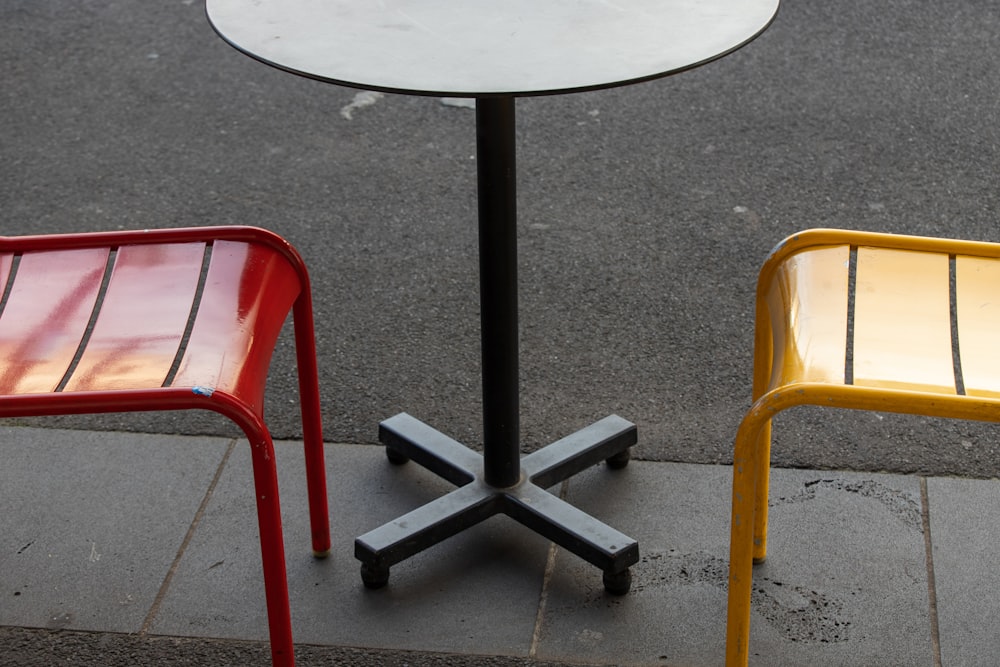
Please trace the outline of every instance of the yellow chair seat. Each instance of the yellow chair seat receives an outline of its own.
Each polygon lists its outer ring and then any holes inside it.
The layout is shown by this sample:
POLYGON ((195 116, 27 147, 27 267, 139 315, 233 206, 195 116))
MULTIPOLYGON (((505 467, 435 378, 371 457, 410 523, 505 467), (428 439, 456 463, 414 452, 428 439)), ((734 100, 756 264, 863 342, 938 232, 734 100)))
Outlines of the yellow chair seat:
POLYGON ((757 283, 754 352, 753 404, 739 426, 735 442, 727 635, 727 666, 746 665, 748 658, 752 565, 766 556, 768 485, 772 418, 783 409, 804 404, 1000 422, 1000 362, 996 342, 1000 332, 1000 244, 848 231, 815 229, 789 237, 772 252, 761 269, 757 283))

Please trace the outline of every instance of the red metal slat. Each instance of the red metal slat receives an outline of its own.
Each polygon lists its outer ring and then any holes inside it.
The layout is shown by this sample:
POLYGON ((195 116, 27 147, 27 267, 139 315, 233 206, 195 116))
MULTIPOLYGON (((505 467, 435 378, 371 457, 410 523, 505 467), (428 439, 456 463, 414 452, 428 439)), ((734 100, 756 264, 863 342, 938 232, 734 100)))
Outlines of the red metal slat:
POLYGON ((0 254, 0 293, 1 295, 7 284, 14 257, 13 253, 0 254))
MULTIPOLYGON (((197 319, 173 386, 195 386, 210 390, 220 389, 238 392, 245 373, 254 392, 262 390, 268 367, 272 350, 290 307, 301 289, 297 274, 284 256, 269 247, 230 242, 216 242, 197 319)), ((244 400, 257 404, 259 397, 243 396, 244 400)))
POLYGON ((0 321, 0 393, 7 395, 51 392, 59 385, 76 353, 93 311, 107 265, 108 249, 92 249, 28 253, 21 258, 12 290, 0 321))
POLYGON ((91 391, 151 388, 161 386, 175 358, 187 324, 196 293, 203 262, 205 245, 201 243, 126 246, 119 249, 102 308, 87 346, 64 391, 91 391))

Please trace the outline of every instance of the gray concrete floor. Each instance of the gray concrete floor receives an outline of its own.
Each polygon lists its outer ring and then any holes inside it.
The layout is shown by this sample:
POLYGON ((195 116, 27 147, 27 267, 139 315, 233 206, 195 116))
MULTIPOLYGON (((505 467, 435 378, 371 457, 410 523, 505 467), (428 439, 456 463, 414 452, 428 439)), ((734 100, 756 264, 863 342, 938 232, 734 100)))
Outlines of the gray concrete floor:
MULTIPOLYGON (((285 441, 277 446, 295 636, 301 664, 476 664, 721 665, 724 653, 730 478, 729 466, 635 461, 619 472, 600 464, 551 491, 638 540, 642 554, 627 597, 606 595, 598 570, 501 515, 393 567, 389 587, 374 592, 362 586, 352 538, 449 490, 449 485, 415 465, 393 466, 378 446, 329 445, 326 452, 335 547, 328 560, 311 557, 300 443, 285 441)), ((0 514, 1 664, 18 664, 75 645, 70 664, 110 664, 165 655, 194 664, 267 663, 267 635, 248 447, 241 440, 9 427, 0 430, 0 479, 9 511, 0 514), (84 658, 100 636, 104 657, 84 658)), ((990 592, 1000 585, 995 548, 1000 530, 989 518, 1000 512, 1000 481, 857 472, 776 469, 772 481, 769 559, 755 570, 751 641, 752 665, 990 665, 999 650, 994 624, 1000 605, 990 592)))

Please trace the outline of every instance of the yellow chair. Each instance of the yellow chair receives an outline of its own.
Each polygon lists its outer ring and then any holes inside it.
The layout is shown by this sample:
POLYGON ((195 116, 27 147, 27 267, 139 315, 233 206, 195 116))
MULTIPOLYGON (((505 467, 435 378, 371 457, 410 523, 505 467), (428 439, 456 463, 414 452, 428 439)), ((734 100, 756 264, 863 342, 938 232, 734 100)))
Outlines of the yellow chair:
POLYGON ((773 251, 760 270, 756 296, 753 404, 739 426, 735 442, 728 603, 726 665, 747 665, 753 564, 765 560, 766 546, 771 419, 782 410, 804 404, 1000 422, 1000 357, 997 353, 997 337, 1000 330, 1000 244, 849 231, 817 229, 790 236, 773 251))

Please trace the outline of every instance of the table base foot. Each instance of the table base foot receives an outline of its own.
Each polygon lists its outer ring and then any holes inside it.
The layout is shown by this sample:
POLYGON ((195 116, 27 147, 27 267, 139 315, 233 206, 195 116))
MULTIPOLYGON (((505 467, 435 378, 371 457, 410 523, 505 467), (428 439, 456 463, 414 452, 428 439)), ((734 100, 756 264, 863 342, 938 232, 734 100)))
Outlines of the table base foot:
POLYGON ((380 426, 380 438, 391 462, 400 463, 411 460, 457 485, 458 489, 355 539, 355 555, 362 563, 362 580, 368 588, 381 588, 388 583, 390 567, 496 514, 505 514, 601 569, 605 588, 611 594, 622 595, 628 592, 631 582, 630 566, 639 561, 637 542, 544 490, 601 461, 616 469, 628 464, 630 447, 638 441, 635 425, 617 416, 610 416, 521 459, 521 482, 506 488, 493 487, 482 480, 483 460, 481 455, 403 412, 382 422, 380 426))

